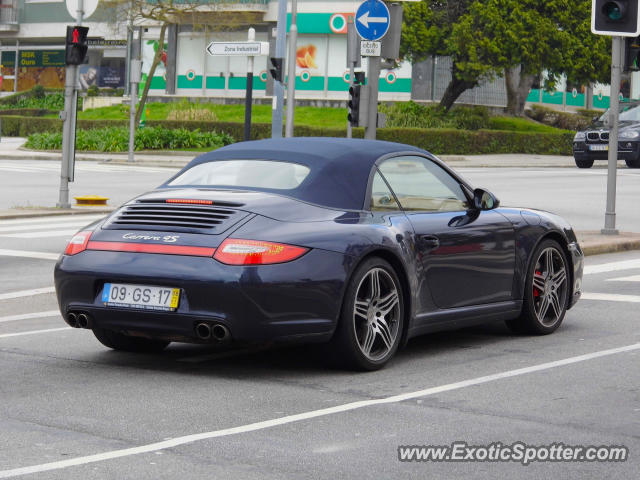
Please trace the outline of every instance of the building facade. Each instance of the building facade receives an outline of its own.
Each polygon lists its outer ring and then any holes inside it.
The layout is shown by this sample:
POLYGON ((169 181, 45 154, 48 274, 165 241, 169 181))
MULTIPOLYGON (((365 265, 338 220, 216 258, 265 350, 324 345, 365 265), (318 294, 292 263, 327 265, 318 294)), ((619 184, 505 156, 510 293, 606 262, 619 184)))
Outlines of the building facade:
MULTIPOLYGON (((248 27, 256 28, 256 40, 273 42, 278 0, 193 0, 201 4, 192 21, 170 26, 167 31, 162 59, 151 82, 150 94, 231 98, 244 96, 247 78, 247 60, 243 57, 212 57, 205 50, 211 41, 245 41, 248 27)), ((62 87, 64 83, 64 38, 66 26, 75 23, 63 0, 0 0, 0 61, 3 80, 0 90, 6 92, 27 90, 38 84, 47 87, 62 87)), ((346 64, 347 24, 361 2, 337 0, 299 0, 297 22, 298 31, 295 82, 297 99, 345 100, 349 85, 349 72, 346 64)), ((88 62, 80 67, 81 83, 84 88, 95 85, 101 88, 126 88, 127 41, 128 23, 125 14, 101 6, 83 23, 90 28, 88 62)), ((439 56, 414 65, 405 61, 382 71, 379 80, 380 99, 391 101, 421 100, 439 101, 450 78, 450 64, 447 58, 439 56)), ((529 102, 564 108, 606 108, 609 102, 607 85, 594 85, 591 96, 585 87, 560 85, 556 91, 548 92, 538 85, 529 95, 529 102)), ((507 105, 504 79, 496 78, 464 93, 459 102, 501 107, 507 105)), ((159 25, 147 21, 142 23, 141 44, 144 75, 148 75, 152 59, 159 46, 159 25)), ((255 57, 253 84, 255 98, 270 96, 266 56, 255 57)), ((640 83, 635 74, 627 83, 627 96, 640 97, 640 83)), ((361 67, 366 71, 366 57, 361 67)))

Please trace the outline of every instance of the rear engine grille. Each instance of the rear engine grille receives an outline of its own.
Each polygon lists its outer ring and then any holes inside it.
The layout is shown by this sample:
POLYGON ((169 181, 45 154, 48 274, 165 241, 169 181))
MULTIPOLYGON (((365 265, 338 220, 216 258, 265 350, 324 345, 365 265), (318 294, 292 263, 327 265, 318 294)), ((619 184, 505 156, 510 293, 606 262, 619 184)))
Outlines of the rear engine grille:
MULTIPOLYGON (((156 201, 147 201, 143 200, 123 207, 103 228, 108 229, 127 229, 184 232, 217 234, 221 233, 245 217, 248 213, 216 202, 216 205, 198 205, 167 203, 162 200, 156 201)), ((236 207, 242 204, 227 204, 236 207)))

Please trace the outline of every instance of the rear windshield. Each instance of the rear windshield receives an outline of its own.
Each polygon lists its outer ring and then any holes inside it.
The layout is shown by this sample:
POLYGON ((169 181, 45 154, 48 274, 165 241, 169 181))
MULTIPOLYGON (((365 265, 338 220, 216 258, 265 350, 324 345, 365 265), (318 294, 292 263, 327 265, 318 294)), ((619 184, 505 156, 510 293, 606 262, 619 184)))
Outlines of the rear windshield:
POLYGON ((311 170, 303 165, 288 162, 265 160, 221 160, 198 164, 184 172, 167 184, 171 186, 210 186, 243 187, 263 189, 288 190, 295 189, 302 183, 311 170))

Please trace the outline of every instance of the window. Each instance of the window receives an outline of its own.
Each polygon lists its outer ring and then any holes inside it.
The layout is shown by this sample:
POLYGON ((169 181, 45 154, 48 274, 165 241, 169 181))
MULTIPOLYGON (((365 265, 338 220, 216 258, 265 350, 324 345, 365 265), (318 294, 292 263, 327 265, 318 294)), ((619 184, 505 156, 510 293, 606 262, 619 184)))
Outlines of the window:
POLYGON ((398 199, 403 209, 407 211, 461 211, 468 209, 468 201, 459 183, 443 169, 429 160, 421 157, 413 156, 403 156, 389 159, 380 164, 379 169, 398 199))
POLYGON ((311 171, 308 167, 298 164, 278 161, 258 160, 224 160, 204 163, 196 165, 183 173, 168 184, 170 186, 190 185, 205 186, 224 186, 258 188, 282 190, 289 190, 298 187, 311 171))
POLYGON ((400 208, 392 193, 385 182, 380 173, 376 172, 372 183, 371 200, 371 211, 387 211, 400 210, 400 208))

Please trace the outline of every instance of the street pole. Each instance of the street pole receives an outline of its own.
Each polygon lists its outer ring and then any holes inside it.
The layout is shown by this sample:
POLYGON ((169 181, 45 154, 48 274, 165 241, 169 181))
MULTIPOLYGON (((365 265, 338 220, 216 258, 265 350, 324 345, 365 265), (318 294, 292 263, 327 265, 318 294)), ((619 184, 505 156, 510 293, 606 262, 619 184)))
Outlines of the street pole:
MULTIPOLYGON (((251 138, 251 128, 252 106, 253 82, 254 60, 254 56, 249 55, 247 62, 247 79, 245 103, 245 112, 244 135, 244 141, 249 141, 251 138)), ((248 28, 248 41, 251 42, 255 40, 255 28, 248 28)))
POLYGON ((134 162, 135 136, 136 125, 135 124, 138 83, 139 83, 141 75, 141 66, 140 55, 141 51, 140 36, 140 29, 135 30, 131 27, 132 29, 130 51, 131 49, 131 57, 129 67, 130 93, 129 131, 128 162, 134 162))
POLYGON ((289 50, 287 62, 288 67, 287 94, 287 109, 285 135, 287 137, 293 137, 294 133, 294 120, 295 98, 296 59, 297 43, 297 0, 292 0, 291 15, 291 23, 289 33, 289 50))
POLYGON ((619 118, 619 100, 624 44, 624 38, 619 36, 612 37, 612 67, 610 93, 610 112, 609 121, 610 125, 608 155, 607 196, 605 219, 605 224, 600 233, 607 235, 616 235, 619 233, 616 228, 616 215, 615 211, 616 203, 617 163, 618 158, 619 118))
MULTIPOLYGON (((274 80, 274 94, 272 108, 272 138, 282 138, 283 115, 284 99, 284 87, 282 81, 274 80)), ((278 0, 277 32, 276 39, 275 57, 283 59, 285 57, 286 37, 287 0, 278 0)))
POLYGON ((365 130, 365 139, 376 139, 377 119, 377 105, 379 89, 379 79, 381 67, 381 56, 370 56, 368 59, 368 69, 367 82, 369 89, 369 97, 368 118, 365 130))
MULTIPOLYGON (((76 65, 68 65, 65 71, 65 88, 64 113, 61 115, 63 120, 63 133, 59 198, 57 207, 65 209, 72 208, 69 199, 69 182, 73 182, 74 178, 75 137, 77 102, 78 68, 76 65)), ((78 25, 82 24, 84 12, 84 0, 78 0, 76 16, 78 25)), ((16 82, 17 80, 17 62, 18 58, 16 55, 16 82)))

